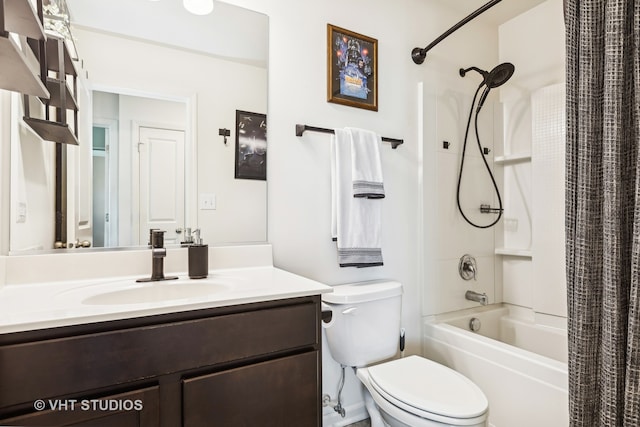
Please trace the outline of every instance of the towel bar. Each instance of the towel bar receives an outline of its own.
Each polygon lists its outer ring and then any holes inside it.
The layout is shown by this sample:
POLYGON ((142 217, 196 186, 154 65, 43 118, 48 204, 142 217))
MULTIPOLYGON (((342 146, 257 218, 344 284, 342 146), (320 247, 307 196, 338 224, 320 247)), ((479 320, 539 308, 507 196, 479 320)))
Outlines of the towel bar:
MULTIPOLYGON (((324 128, 306 125, 296 124, 296 136, 301 137, 304 133, 306 131, 334 134, 335 133, 333 129, 324 128)), ((388 142, 392 145, 392 149, 396 149, 400 145, 405 142, 401 139, 397 139, 385 137, 381 137, 382 141, 388 142)))

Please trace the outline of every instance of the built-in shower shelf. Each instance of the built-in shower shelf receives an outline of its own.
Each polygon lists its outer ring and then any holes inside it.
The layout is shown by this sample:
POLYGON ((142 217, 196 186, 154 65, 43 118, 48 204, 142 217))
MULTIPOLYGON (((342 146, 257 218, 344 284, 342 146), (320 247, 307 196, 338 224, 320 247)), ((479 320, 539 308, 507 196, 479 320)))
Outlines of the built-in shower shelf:
POLYGON ((523 162, 531 161, 531 154, 510 154, 512 155, 498 156, 494 158, 494 163, 499 164, 507 164, 523 162))
POLYGON ((516 257, 531 258, 532 256, 532 252, 531 250, 523 249, 501 248, 496 248, 495 250, 495 254, 498 255, 514 256, 516 257))

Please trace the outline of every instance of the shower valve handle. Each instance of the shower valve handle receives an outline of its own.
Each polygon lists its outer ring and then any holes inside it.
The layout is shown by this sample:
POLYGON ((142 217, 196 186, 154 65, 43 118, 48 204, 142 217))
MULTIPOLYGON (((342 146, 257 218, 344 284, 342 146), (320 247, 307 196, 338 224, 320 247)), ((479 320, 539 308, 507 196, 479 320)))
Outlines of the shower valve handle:
POLYGON ((465 253, 460 259, 459 266, 459 273, 462 278, 467 281, 472 279, 477 281, 476 277, 477 271, 477 266, 475 258, 465 253))

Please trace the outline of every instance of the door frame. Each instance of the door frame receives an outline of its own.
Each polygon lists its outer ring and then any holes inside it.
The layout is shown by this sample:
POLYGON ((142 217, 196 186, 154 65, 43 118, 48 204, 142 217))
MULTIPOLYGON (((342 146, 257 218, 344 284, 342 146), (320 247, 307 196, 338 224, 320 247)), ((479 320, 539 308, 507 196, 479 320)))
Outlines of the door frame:
MULTIPOLYGON (((109 148, 105 150, 105 155, 107 159, 108 189, 108 197, 106 201, 106 210, 109 215, 109 221, 106 227, 105 240, 105 247, 112 247, 117 246, 119 237, 118 233, 119 225, 119 199, 118 160, 119 156, 118 135, 118 124, 117 120, 94 117, 91 127, 99 127, 105 129, 106 133, 106 142, 109 148)), ((92 158, 93 156, 93 148, 92 150, 92 158)))

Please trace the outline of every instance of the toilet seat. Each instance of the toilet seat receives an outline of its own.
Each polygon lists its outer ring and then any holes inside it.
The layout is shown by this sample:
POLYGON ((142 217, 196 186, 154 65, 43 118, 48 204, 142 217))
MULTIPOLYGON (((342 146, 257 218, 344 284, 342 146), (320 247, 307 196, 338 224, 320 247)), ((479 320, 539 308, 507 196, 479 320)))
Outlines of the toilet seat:
POLYGON ((488 401, 480 389, 467 378, 455 371, 437 363, 418 356, 404 358, 366 368, 366 372, 359 373, 359 377, 366 376, 371 389, 387 401, 401 409, 422 418, 452 425, 476 425, 485 420, 488 408, 488 401))

